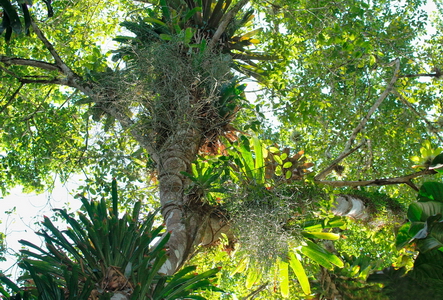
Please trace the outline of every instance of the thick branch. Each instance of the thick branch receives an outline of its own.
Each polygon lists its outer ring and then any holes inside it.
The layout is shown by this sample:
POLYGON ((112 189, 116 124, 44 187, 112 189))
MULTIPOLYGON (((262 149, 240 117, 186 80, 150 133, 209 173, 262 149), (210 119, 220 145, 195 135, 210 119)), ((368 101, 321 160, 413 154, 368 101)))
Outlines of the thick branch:
POLYGON ((217 43, 229 24, 234 18, 240 9, 241 9, 250 1, 248 0, 240 0, 240 1, 236 3, 234 7, 226 14, 223 17, 217 29, 208 45, 209 47, 210 48, 214 47, 216 43, 217 43))
POLYGON ((437 173, 436 171, 427 169, 422 171, 407 175, 399 177, 379 179, 370 180, 350 181, 322 181, 320 180, 316 183, 328 185, 336 187, 344 187, 371 186, 379 186, 401 184, 406 184, 410 186, 414 189, 418 191, 418 188, 410 181, 413 179, 424 175, 428 175, 437 173))
POLYGON ((364 118, 360 122, 354 130, 345 146, 344 150, 340 154, 329 166, 314 178, 316 180, 321 180, 325 178, 339 162, 356 150, 363 145, 364 141, 354 148, 352 150, 351 147, 356 138, 358 134, 365 126, 373 114, 392 90, 394 85, 398 78, 399 71, 400 65, 400 61, 401 60, 397 59, 393 62, 395 66, 394 74, 385 90, 370 109, 364 118))
POLYGON ((29 66, 37 68, 42 69, 61 72, 61 70, 57 65, 41 61, 30 59, 17 58, 4 56, 0 56, 0 62, 4 63, 6 65, 16 65, 29 66))

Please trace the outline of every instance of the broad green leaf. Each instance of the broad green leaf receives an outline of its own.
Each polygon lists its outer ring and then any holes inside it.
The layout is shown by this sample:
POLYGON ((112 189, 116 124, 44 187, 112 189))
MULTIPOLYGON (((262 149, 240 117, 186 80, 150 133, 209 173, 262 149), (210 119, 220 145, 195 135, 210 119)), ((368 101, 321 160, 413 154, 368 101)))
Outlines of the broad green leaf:
POLYGON ((305 271, 301 263, 296 256, 292 251, 289 251, 289 263, 297 278, 299 282, 304 293, 307 295, 311 294, 310 284, 307 276, 306 275, 305 271))
POLYGON ((417 241, 417 247, 421 253, 422 252, 425 253, 434 249, 436 249, 442 247, 443 247, 443 243, 431 236, 424 239, 418 240, 417 241))
POLYGON ((172 40, 172 36, 168 34, 160 34, 159 37, 163 40, 168 41, 172 40))
POLYGON ((441 153, 435 157, 432 161, 429 167, 429 169, 433 169, 438 172, 441 173, 443 173, 443 153, 441 153))
POLYGON ((184 39, 184 44, 187 45, 191 42, 192 38, 194 35, 194 30, 192 28, 188 27, 187 29, 186 27, 184 39))
POLYGON ((282 174, 282 168, 279 164, 275 169, 275 175, 277 176, 281 176, 282 174))
POLYGON ((410 228, 411 224, 410 222, 403 224, 398 230, 396 238, 396 244, 397 250, 399 250, 408 244, 411 238, 411 235, 408 233, 410 228))
POLYGON ((426 222, 429 217, 434 216, 438 214, 443 214, 443 202, 428 201, 426 202, 415 202, 413 203, 409 206, 407 215, 409 220, 412 222, 426 222))
POLYGON ((434 201, 440 202, 443 203, 443 183, 437 182, 424 182, 419 191, 418 200, 419 202, 434 201))
POLYGON ((10 25, 13 30, 18 34, 22 32, 22 27, 19 16, 9 0, 0 0, 0 4, 3 9, 4 9, 4 13, 8 16, 10 25))
POLYGON ((285 179, 290 179, 292 176, 292 172, 288 170, 289 171, 286 171, 285 175, 285 179))

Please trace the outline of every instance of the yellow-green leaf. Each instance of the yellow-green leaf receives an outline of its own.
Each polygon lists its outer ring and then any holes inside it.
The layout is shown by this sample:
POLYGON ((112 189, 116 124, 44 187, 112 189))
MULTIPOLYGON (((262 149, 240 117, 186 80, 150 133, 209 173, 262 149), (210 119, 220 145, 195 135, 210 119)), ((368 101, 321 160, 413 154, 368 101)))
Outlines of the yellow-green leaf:
POLYGON ((274 159, 278 164, 282 165, 283 163, 282 159, 277 155, 274 155, 274 159))
POLYGON ((303 236, 310 238, 315 238, 329 240, 338 240, 340 237, 340 235, 338 234, 326 232, 302 232, 303 236))
POLYGON ((252 288, 253 285, 258 281, 260 277, 260 273, 257 269, 253 268, 250 268, 247 276, 245 285, 248 289, 252 288))
POLYGON ((274 147, 270 147, 269 150, 270 152, 274 154, 279 152, 280 150, 278 148, 274 147))
POLYGON ((277 176, 281 176, 282 174, 282 170, 281 166, 277 166, 275 170, 275 175, 277 176))
POLYGON ((237 273, 241 273, 245 270, 248 265, 249 261, 249 258, 242 258, 238 264, 237 268, 231 273, 231 276, 237 274, 237 273))
POLYGON ((306 275, 305 271, 301 263, 296 256, 291 250, 289 253, 289 263, 297 278, 304 293, 307 295, 311 294, 310 284, 307 276, 306 275))
POLYGON ((283 168, 288 168, 292 167, 293 163, 289 161, 288 161, 283 164, 283 168))
POLYGON ((280 287, 281 293, 284 298, 288 298, 289 296, 289 280, 288 263, 284 261, 280 260, 279 263, 279 271, 280 287))
POLYGON ((292 172, 288 170, 289 171, 286 171, 285 175, 285 179, 290 179, 292 175, 292 172))

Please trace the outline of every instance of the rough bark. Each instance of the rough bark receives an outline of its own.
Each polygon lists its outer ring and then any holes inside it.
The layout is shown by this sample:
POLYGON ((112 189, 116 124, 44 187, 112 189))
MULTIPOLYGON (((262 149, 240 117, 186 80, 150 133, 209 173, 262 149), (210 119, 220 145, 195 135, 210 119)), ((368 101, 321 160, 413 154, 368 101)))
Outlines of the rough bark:
POLYGON ((169 257, 167 261, 160 271, 166 274, 173 274, 182 266, 193 253, 197 245, 204 244, 210 244, 220 237, 220 233, 227 231, 226 223, 213 213, 214 209, 203 202, 201 193, 194 191, 190 188, 190 180, 182 172, 192 173, 191 168, 192 162, 196 159, 202 136, 201 132, 194 128, 190 127, 177 132, 167 140, 159 155, 158 167, 161 211, 165 221, 166 227, 170 234, 168 245, 168 251, 169 257))

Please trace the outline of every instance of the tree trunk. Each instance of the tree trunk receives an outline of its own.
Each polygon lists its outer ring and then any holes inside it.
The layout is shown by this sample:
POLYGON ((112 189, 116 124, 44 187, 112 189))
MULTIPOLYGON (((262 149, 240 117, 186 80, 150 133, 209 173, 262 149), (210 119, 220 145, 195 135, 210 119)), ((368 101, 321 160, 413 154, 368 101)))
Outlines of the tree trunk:
POLYGON ((202 136, 199 130, 192 128, 188 128, 177 132, 166 141, 159 154, 158 168, 161 210, 167 229, 170 234, 168 245, 168 251, 169 257, 167 261, 159 272, 171 275, 177 271, 187 260, 193 252, 195 247, 202 243, 208 244, 219 238, 221 232, 225 232, 227 228, 226 223, 218 218, 216 214, 213 214, 214 208, 203 202, 203 195, 197 191, 193 191, 190 186, 191 181, 182 172, 192 173, 191 166, 192 162, 196 159, 202 136))

